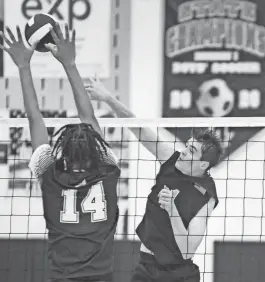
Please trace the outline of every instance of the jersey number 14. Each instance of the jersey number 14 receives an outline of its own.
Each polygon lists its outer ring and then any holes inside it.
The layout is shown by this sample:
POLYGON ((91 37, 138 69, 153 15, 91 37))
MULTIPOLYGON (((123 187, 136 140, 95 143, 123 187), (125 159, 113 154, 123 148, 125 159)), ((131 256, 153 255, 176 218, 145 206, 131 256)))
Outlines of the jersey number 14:
MULTIPOLYGON (((81 207, 82 213, 91 213, 91 222, 98 222, 102 221, 107 220, 107 204, 105 198, 104 188, 102 182, 99 182, 91 187, 88 192, 87 196, 83 199, 81 203, 81 207)), ((77 210, 77 191, 79 191, 75 189, 69 190, 62 190, 62 196, 64 197, 63 206, 63 211, 60 212, 60 223, 79 223, 80 214, 77 210)))

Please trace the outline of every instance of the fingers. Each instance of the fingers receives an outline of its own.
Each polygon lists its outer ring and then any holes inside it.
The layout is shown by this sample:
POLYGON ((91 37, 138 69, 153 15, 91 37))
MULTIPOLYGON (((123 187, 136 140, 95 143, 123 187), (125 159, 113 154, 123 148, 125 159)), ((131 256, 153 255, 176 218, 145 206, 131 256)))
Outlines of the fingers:
POLYGON ((8 45, 10 46, 12 43, 5 35, 3 32, 0 32, 0 37, 3 38, 4 42, 8 45))
POLYGON ((173 199, 175 199, 179 193, 179 190, 172 190, 172 195, 173 199))
POLYGON ((53 29, 50 31, 50 32, 54 41, 56 45, 59 45, 60 43, 60 41, 57 35, 53 29))
POLYGON ((9 49, 4 46, 1 44, 0 45, 0 49, 2 49, 2 50, 7 52, 8 53, 9 53, 9 49))
POLYGON ((72 32, 72 37, 71 41, 74 45, 75 43, 76 33, 75 28, 72 32))
POLYGON ((91 85, 85 85, 85 89, 88 91, 91 91, 93 88, 93 86, 91 85))
POLYGON ((23 38, 22 40, 22 36, 19 26, 16 26, 17 34, 19 43, 20 42, 22 42, 23 38))
POLYGON ((94 77, 90 77, 88 78, 90 82, 91 87, 92 86, 96 84, 101 84, 101 82, 98 75, 95 73, 94 77))
POLYGON ((64 37, 60 26, 59 23, 56 23, 56 30, 58 37, 60 41, 64 41, 64 37))
POLYGON ((57 46, 51 43, 47 43, 49 44, 44 44, 47 49, 54 55, 56 54, 57 50, 57 46))
POLYGON ((162 189, 159 194, 159 196, 161 196, 171 198, 172 196, 172 192, 169 190, 162 189))
POLYGON ((6 43, 7 44, 10 46, 12 43, 17 42, 15 41, 21 42, 23 41, 21 32, 19 26, 16 26, 17 36, 18 36, 18 40, 17 41, 14 35, 8 26, 7 28, 6 26, 6 30, 11 40, 11 41, 7 38, 3 32, 0 32, 0 35, 6 43))
POLYGON ((65 24, 65 40, 68 41, 69 41, 70 38, 69 33, 69 28, 68 24, 65 24))
MULTIPOLYGON (((60 23, 56 23, 55 31, 54 29, 51 30, 51 34, 56 45, 58 45, 63 41, 70 41, 70 32, 68 24, 65 24, 65 39, 63 33, 59 24, 60 23)), ((75 44, 75 40, 76 32, 74 29, 72 32, 72 36, 71 41, 74 45, 75 44)))
POLYGON ((170 205, 171 202, 167 199, 161 198, 160 197, 158 201, 160 204, 169 205, 170 205))
POLYGON ((167 206, 170 206, 170 203, 162 199, 159 199, 158 203, 159 203, 162 208, 162 205, 165 209, 167 206))
POLYGON ((166 187, 164 188, 160 191, 158 195, 159 199, 162 199, 167 201, 170 202, 176 198, 179 192, 179 190, 170 190, 168 189, 170 188, 166 187))
POLYGON ((163 201, 164 203, 171 204, 172 203, 171 198, 165 197, 161 197, 163 196, 159 197, 159 201, 163 201))
POLYGON ((95 86, 99 84, 101 84, 101 82, 96 74, 95 74, 93 78, 92 76, 88 78, 89 81, 91 86, 95 86))
POLYGON ((87 94, 90 100, 91 99, 92 99, 91 95, 88 91, 87 94))
POLYGON ((86 86, 92 86, 95 82, 94 78, 92 77, 88 77, 89 83, 91 83, 86 86))
POLYGON ((37 42, 33 43, 30 49, 33 51, 35 50, 39 42, 40 41, 35 41, 37 42))
POLYGON ((95 78, 95 82, 101 83, 100 82, 100 80, 98 75, 97 74, 96 72, 94 78, 95 78))
POLYGON ((7 31, 10 38, 13 42, 16 42, 17 41, 15 37, 9 27, 7 25, 6 30, 7 31))

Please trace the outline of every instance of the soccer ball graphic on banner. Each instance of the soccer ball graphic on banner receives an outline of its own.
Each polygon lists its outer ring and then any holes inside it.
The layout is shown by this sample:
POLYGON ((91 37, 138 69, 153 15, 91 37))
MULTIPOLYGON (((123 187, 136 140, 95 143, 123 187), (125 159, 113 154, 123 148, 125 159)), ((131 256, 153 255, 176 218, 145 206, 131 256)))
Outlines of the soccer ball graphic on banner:
POLYGON ((230 89, 225 81, 221 79, 214 79, 203 82, 199 88, 200 95, 196 103, 197 107, 199 111, 203 116, 214 117, 220 117, 228 115, 232 110, 234 106, 235 97, 234 92, 230 89))

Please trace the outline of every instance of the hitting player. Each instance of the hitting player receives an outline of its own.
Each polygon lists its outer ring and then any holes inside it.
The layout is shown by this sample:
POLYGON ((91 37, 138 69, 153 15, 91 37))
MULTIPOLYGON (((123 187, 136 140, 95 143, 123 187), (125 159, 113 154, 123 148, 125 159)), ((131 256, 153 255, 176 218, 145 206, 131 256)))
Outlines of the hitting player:
MULTIPOLYGON (((131 128, 131 130, 139 140, 161 163, 161 168, 155 179, 155 183, 148 197, 144 216, 136 231, 142 243, 140 253, 140 261, 136 268, 131 282, 199 282, 200 276, 198 266, 193 263, 192 259, 203 238, 206 228, 207 220, 218 203, 215 184, 209 173, 209 169, 215 166, 218 162, 222 153, 220 141, 211 130, 195 131, 186 144, 186 148, 181 151, 175 151, 173 142, 163 142, 162 133, 169 134, 164 130, 160 130, 159 136, 147 128, 131 128)), ((111 95, 98 79, 93 79, 91 84, 87 88, 90 98, 106 102, 114 111, 118 117, 128 118, 134 116, 125 106, 111 95)))

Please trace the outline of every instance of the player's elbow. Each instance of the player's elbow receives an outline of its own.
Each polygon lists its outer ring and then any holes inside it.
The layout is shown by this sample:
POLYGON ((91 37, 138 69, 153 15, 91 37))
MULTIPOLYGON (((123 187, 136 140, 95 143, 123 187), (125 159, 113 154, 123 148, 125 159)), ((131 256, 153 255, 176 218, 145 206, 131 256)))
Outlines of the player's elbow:
POLYGON ((203 237, 203 235, 192 235, 194 236, 189 236, 188 239, 187 248, 187 252, 185 253, 186 255, 186 259, 192 258, 196 252, 202 241, 203 237))

